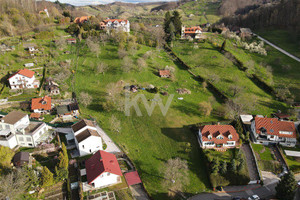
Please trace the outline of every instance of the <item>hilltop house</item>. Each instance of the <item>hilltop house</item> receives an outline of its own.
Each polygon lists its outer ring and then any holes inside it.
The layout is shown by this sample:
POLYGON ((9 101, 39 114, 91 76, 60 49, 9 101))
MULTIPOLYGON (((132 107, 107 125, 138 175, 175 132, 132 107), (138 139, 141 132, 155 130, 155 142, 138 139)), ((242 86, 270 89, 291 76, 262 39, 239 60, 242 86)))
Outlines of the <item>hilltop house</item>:
POLYGON ((83 16, 75 18, 74 23, 79 24, 81 24, 87 21, 92 17, 90 16, 83 16))
POLYGON ((59 85, 55 82, 51 79, 53 78, 47 78, 45 82, 45 90, 49 92, 51 96, 52 95, 58 95, 60 94, 59 85))
POLYGON ((295 124, 293 122, 287 121, 280 121, 276 118, 266 118, 257 116, 252 120, 251 125, 251 129, 252 139, 253 139, 255 143, 259 143, 267 145, 270 144, 280 144, 284 146, 289 146, 294 147, 296 144, 297 140, 295 124))
POLYGON ((201 147, 204 148, 234 148, 238 145, 239 141, 239 136, 233 126, 229 125, 207 125, 200 127, 198 135, 199 142, 201 147))
POLYGON ((85 161, 86 172, 87 180, 88 184, 94 187, 95 188, 102 188, 117 184, 122 182, 121 178, 122 174, 121 170, 116 157, 115 155, 104 151, 98 150, 92 157, 85 161))
POLYGON ((192 27, 188 27, 182 26, 181 37, 183 39, 187 39, 189 37, 193 38, 198 39, 201 37, 202 31, 201 27, 199 26, 192 27))
POLYGON ((96 127, 93 122, 89 120, 84 119, 73 125, 72 126, 72 131, 74 135, 76 146, 79 152, 79 155, 82 156, 88 155, 103 149, 102 143, 102 139, 99 134, 96 127))
POLYGON ((33 98, 31 101, 31 110, 36 113, 41 113, 46 114, 50 113, 52 106, 51 101, 51 97, 45 96, 46 97, 37 98, 33 98))
POLYGON ((41 122, 30 122, 28 115, 22 112, 18 111, 12 111, 0 119, 0 145, 9 147, 11 149, 17 146, 28 147, 36 147, 40 143, 50 137, 49 131, 49 127, 45 123, 41 122))
POLYGON ((119 19, 109 19, 105 20, 101 22, 100 23, 100 29, 103 30, 107 30, 116 29, 121 30, 125 32, 130 32, 130 24, 129 20, 119 19))
POLYGON ((39 80, 36 80, 35 77, 35 72, 25 68, 20 70, 14 74, 8 79, 11 89, 16 89, 33 88, 38 88, 40 84, 39 80))

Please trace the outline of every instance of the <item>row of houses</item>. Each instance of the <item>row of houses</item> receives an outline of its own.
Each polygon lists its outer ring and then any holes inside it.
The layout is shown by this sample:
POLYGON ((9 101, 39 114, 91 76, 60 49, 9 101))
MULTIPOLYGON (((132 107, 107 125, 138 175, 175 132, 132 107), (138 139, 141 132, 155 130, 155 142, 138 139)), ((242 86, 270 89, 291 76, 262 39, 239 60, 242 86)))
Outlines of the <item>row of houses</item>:
MULTIPOLYGON (((269 118, 258 115, 253 117, 252 115, 241 115, 241 121, 250 128, 244 131, 250 130, 251 138, 254 143, 267 145, 270 144, 279 144, 283 146, 294 147, 297 142, 297 131, 294 122, 288 121, 279 120, 278 118, 269 118)), ((239 135, 236 131, 234 127, 230 125, 219 125, 209 125, 201 126, 198 133, 198 137, 200 145, 203 148, 223 149, 232 148, 238 147, 240 145, 239 140, 239 135)))
MULTIPOLYGON (((130 24, 129 20, 121 19, 108 19, 101 21, 99 24, 100 29, 103 30, 109 30, 116 29, 121 30, 125 32, 130 32, 130 24)), ((74 23, 81 24, 85 23, 86 21, 90 20, 91 16, 81 16, 83 17, 79 17, 75 18, 74 23)))

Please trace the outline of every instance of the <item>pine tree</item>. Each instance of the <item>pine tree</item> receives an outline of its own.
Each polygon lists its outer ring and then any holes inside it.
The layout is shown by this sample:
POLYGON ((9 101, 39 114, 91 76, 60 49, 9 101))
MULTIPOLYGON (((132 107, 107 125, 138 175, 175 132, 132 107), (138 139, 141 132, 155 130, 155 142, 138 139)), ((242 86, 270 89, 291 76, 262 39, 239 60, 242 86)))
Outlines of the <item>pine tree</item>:
POLYGON ((225 161, 221 161, 219 169, 219 172, 222 174, 226 174, 227 170, 227 163, 225 161))
POLYGON ((214 158, 211 164, 212 173, 215 174, 217 174, 219 170, 219 164, 220 166, 219 160, 217 157, 215 160, 214 158))
POLYGON ((176 35, 175 31, 175 27, 172 21, 169 26, 169 30, 170 32, 169 36, 169 40, 171 40, 171 41, 175 39, 175 33, 176 35))
POLYGON ((281 179, 277 185, 275 189, 276 191, 276 195, 278 199, 283 200, 293 200, 294 198, 297 187, 297 183, 294 176, 293 172, 290 171, 290 172, 281 177, 281 179))
POLYGON ((42 177, 41 182, 42 180, 42 185, 41 183, 42 187, 44 187, 51 186, 54 182, 53 175, 46 166, 44 166, 42 171, 42 175, 41 175, 42 177))
POLYGON ((228 169, 228 170, 232 172, 236 172, 236 160, 234 159, 233 158, 229 164, 228 169))
POLYGON ((172 21, 174 25, 175 29, 175 35, 179 35, 181 34, 181 30, 182 26, 181 17, 179 12, 175 10, 173 13, 172 21))
POLYGON ((224 51, 226 47, 226 38, 222 44, 222 47, 221 45, 220 51, 224 51))
POLYGON ((166 35, 170 34, 170 30, 169 29, 171 21, 171 15, 169 11, 167 11, 165 15, 164 24, 164 30, 166 35))

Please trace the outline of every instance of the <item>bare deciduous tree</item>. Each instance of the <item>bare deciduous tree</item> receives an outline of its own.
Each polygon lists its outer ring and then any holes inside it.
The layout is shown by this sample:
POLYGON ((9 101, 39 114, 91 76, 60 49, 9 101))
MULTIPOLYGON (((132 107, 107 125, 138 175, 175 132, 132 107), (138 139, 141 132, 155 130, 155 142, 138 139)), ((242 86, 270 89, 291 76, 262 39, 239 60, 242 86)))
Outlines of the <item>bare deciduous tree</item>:
POLYGON ((165 187, 169 190, 169 196, 172 197, 176 196, 176 193, 182 191, 183 187, 189 183, 188 166, 187 161, 185 160, 181 160, 180 158, 176 158, 174 159, 170 159, 164 164, 163 168, 164 172, 163 171, 164 180, 162 184, 165 187))
POLYGON ((132 59, 127 56, 123 58, 123 62, 122 67, 123 72, 129 73, 127 72, 129 72, 134 68, 134 64, 132 60, 132 59))
POLYGON ((114 115, 112 115, 110 119, 110 123, 112 131, 118 132, 118 134, 121 130, 121 123, 119 119, 118 121, 118 118, 114 115))
POLYGON ((108 69, 108 65, 104 63, 99 63, 96 68, 96 73, 100 74, 98 73, 100 73, 104 74, 107 70, 108 69))
POLYGON ((79 102, 85 107, 86 107, 91 104, 92 100, 92 95, 91 97, 88 93, 84 92, 81 92, 78 98, 79 102))
POLYGON ((199 110, 202 114, 203 112, 203 115, 208 116, 210 115, 213 108, 212 107, 211 103, 209 102, 204 101, 204 102, 199 103, 199 110))
POLYGON ((101 52, 99 43, 97 39, 93 38, 91 38, 89 37, 86 41, 86 43, 91 52, 95 53, 97 57, 97 59, 100 53, 101 52))

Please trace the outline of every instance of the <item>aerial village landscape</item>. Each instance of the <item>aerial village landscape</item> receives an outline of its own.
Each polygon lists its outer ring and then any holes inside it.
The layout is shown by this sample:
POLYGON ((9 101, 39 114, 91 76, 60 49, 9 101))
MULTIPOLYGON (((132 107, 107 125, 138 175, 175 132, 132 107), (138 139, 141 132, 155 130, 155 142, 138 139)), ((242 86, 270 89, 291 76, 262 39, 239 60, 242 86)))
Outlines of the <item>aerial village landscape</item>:
POLYGON ((161 2, 115 2, 104 4, 81 3, 73 1, 0 0, 0 184, 0 199, 11 200, 64 199, 77 200, 164 200, 168 199, 189 200, 295 200, 300 199, 300 49, 299 0, 260 0, 256 2, 241 0, 195 0, 161 2), (289 22, 283 25, 282 18, 289 22))

